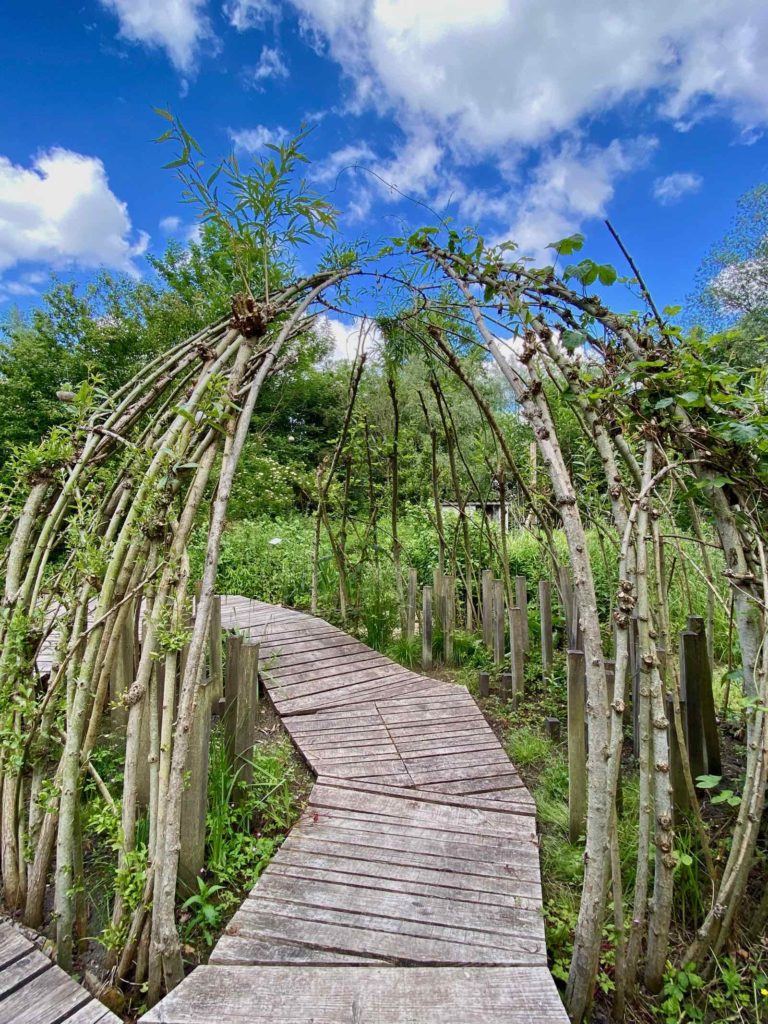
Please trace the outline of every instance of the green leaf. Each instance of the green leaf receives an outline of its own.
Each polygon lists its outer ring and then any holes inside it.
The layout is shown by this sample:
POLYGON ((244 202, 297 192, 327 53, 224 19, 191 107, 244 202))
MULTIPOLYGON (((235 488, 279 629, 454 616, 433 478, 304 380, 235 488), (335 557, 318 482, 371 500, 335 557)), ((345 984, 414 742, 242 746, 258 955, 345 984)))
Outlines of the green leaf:
POLYGON ((578 348, 587 343, 588 339, 584 334, 578 331, 570 330, 562 332, 560 339, 563 346, 569 351, 573 351, 578 348))
POLYGON ((696 784, 699 789, 712 789, 717 787, 720 783, 722 779, 722 776, 708 775, 701 775, 696 778, 696 784))
POLYGON ((585 238, 583 234, 576 233, 557 242, 549 243, 547 247, 552 248, 561 255, 570 255, 578 251, 582 248, 585 238))
POLYGON ((600 283, 606 286, 612 285, 617 279, 617 271, 611 264, 606 264, 598 266, 597 271, 600 283))
POLYGON ((175 122, 172 114, 167 110, 157 107, 153 107, 153 111, 159 116, 171 123, 175 122))
POLYGON ((675 399, 671 397, 666 397, 661 399, 655 403, 654 408, 657 410, 665 409, 674 404, 675 399))

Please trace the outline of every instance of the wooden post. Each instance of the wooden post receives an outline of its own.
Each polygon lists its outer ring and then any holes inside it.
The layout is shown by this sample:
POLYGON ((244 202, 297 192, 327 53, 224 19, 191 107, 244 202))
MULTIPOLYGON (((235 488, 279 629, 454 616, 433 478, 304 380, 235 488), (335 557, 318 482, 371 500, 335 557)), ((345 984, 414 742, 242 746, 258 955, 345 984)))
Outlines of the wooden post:
POLYGON ((523 653, 527 655, 529 651, 530 644, 527 603, 527 577, 518 574, 515 578, 516 604, 521 613, 520 619, 521 639, 523 653))
POLYGON ((243 644, 240 654, 241 667, 240 680, 236 704, 236 716, 234 736, 236 757, 235 766, 238 771, 238 778, 247 788, 253 781, 252 753, 254 742, 256 705, 258 701, 259 644, 243 644))
POLYGON ((514 699, 515 695, 513 687, 513 677, 511 673, 505 673, 507 672, 501 674, 500 681, 500 699, 505 702, 514 699))
POLYGON ((489 696, 490 692, 490 680, 489 673, 485 672, 479 672, 479 692, 480 696, 485 698, 489 696))
POLYGON ((447 575, 443 579, 443 596, 444 608, 443 631, 443 646, 444 662, 447 666, 453 663, 453 635, 455 623, 455 603, 456 581, 455 577, 447 575))
POLYGON ((583 833, 586 815, 586 753, 585 730, 585 696, 586 684, 585 657, 582 651, 568 650, 568 755, 569 777, 569 841, 574 844, 583 833))
POLYGON ((431 670, 433 665, 432 648, 433 621, 432 620, 432 588, 428 586, 424 586, 422 594, 422 668, 426 670, 431 670))
POLYGON ((179 879, 189 891, 197 892, 196 880, 204 865, 207 803, 208 769, 211 721, 211 682, 198 687, 190 732, 186 768, 186 781, 181 800, 180 848, 179 853, 179 879))
POLYGON ((432 589, 433 607, 433 622, 441 632, 444 627, 443 606, 443 574, 438 566, 433 571, 433 585, 432 589))
POLYGON ((415 634, 417 590, 418 586, 417 572, 415 568, 409 568, 408 573, 407 598, 406 633, 408 641, 412 640, 415 634))
POLYGON ((512 692, 516 700, 523 696, 524 689, 524 676, 525 660, 523 644, 523 613, 520 607, 513 607, 508 609, 509 624, 511 680, 512 692))
POLYGON ((210 692, 211 702, 214 707, 223 696, 224 690, 223 679, 222 652, 221 603, 220 596, 214 596, 211 613, 209 636, 210 660, 210 692))
POLYGON ((504 658, 505 650, 504 589, 502 580, 493 580, 493 642, 494 664, 501 664, 504 658))
POLYGON ((545 734, 554 742, 559 742, 561 737, 561 725, 559 719, 552 717, 547 717, 544 721, 545 734))
POLYGON ((229 635, 226 641, 226 668, 224 700, 225 704, 223 717, 225 740, 228 761, 231 767, 236 768, 236 736, 237 702, 242 671, 242 661, 243 639, 238 635, 229 635))
POLYGON ((481 589, 482 593, 482 618, 483 640, 488 650, 492 650, 494 633, 493 628, 493 574, 491 569, 484 569, 482 573, 481 589))
POLYGON ((692 775, 694 779, 703 774, 722 775, 722 767, 714 704, 711 667, 707 653, 707 640, 702 617, 688 617, 688 630, 682 633, 680 639, 680 667, 681 697, 686 703, 687 735, 688 749, 692 775))
POLYGON ((542 665, 544 672, 551 671, 553 664, 553 645, 552 622, 551 591, 551 583, 547 580, 540 580, 538 584, 542 665))

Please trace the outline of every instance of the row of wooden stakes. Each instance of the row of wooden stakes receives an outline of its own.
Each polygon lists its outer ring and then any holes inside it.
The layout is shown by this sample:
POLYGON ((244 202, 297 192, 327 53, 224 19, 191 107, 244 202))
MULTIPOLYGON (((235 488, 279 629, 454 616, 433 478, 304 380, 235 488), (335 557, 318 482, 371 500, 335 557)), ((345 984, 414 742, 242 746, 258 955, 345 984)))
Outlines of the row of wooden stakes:
MULTIPOLYGON (((205 677, 198 693, 190 737, 185 786, 182 801, 179 880, 186 888, 196 891, 196 879, 204 865, 211 729, 214 718, 221 720, 229 765, 245 785, 253 781, 252 753, 254 741, 257 705, 261 695, 259 685, 259 645, 247 643, 240 635, 223 635, 221 623, 221 599, 215 596, 211 617, 205 677)), ((122 697, 134 679, 140 652, 136 620, 130 622, 121 639, 120 654, 110 682, 110 716, 112 729, 123 731, 127 723, 127 710, 122 697)), ((162 697, 164 686, 165 666, 161 658, 155 664, 157 707, 151 709, 148 699, 143 702, 138 761, 138 799, 143 806, 149 805, 151 747, 150 738, 151 714, 162 717, 162 697)), ((177 658, 178 679, 183 676, 187 653, 184 647, 177 658)))

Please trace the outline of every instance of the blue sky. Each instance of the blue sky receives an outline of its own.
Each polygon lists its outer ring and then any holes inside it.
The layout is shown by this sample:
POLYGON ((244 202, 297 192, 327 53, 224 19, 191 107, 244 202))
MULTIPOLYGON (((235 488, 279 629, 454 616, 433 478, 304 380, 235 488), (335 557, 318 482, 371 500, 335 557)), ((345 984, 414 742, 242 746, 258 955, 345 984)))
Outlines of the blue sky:
POLYGON ((235 145, 242 159, 308 118, 317 124, 308 149, 317 188, 331 191, 346 236, 385 237, 430 219, 424 209, 385 188, 379 178, 462 224, 477 225, 489 239, 515 238, 527 252, 541 253, 546 244, 579 229, 587 235, 586 253, 599 260, 619 261, 600 219, 609 215, 640 263, 660 304, 684 300, 702 255, 726 231, 740 193, 768 177, 768 7, 764 0, 546 0, 161 0, 5 1, 0 16, 0 303, 29 305, 44 287, 49 274, 83 277, 99 266, 145 275, 145 251, 161 251, 170 236, 185 238, 194 227, 189 209, 179 204, 177 182, 162 165, 170 156, 150 141, 163 129, 151 107, 164 106, 176 111, 213 161, 235 145))

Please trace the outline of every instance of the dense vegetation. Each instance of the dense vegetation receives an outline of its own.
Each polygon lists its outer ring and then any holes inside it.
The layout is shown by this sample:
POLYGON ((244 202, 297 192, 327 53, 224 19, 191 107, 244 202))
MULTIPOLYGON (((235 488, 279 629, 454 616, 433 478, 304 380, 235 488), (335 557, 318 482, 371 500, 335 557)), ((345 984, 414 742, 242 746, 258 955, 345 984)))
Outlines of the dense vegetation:
POLYGON ((301 136, 246 173, 231 161, 221 166, 230 198, 222 200, 199 171, 193 139, 171 120, 183 188, 204 212, 201 240, 153 260, 147 282, 100 277, 84 289, 57 282, 32 314, 10 316, 0 352, 0 537, 5 585, 0 622, 0 724, 3 740, 2 864, 5 905, 40 927, 47 883, 54 878, 57 955, 66 967, 76 958, 72 939, 96 930, 125 984, 147 985, 150 1001, 180 980, 182 948, 210 945, 233 897, 251 882, 297 813, 287 746, 258 753, 265 784, 243 798, 213 739, 206 875, 197 892, 177 894, 171 836, 184 776, 184 732, 200 680, 213 589, 319 610, 405 663, 418 664, 418 647, 404 633, 404 580, 410 566, 427 585, 436 567, 457 577, 466 628, 456 642, 457 678, 474 689, 477 669, 492 666, 476 633, 480 572, 491 567, 510 591, 514 575, 556 580, 559 567, 569 568, 579 603, 588 666, 589 808, 585 838, 573 846, 566 839, 567 772, 561 750, 541 733, 543 717, 564 714, 564 652, 545 676, 535 650, 527 663, 528 699, 515 712, 493 697, 486 706, 535 792, 542 823, 548 946, 574 1020, 584 1017, 596 996, 621 1019, 627 1008, 665 1021, 760 1019, 765 977, 760 931, 768 918, 763 811, 768 768, 765 515, 768 413, 765 400, 765 189, 749 197, 739 228, 742 245, 721 245, 705 273, 698 309, 726 311, 726 322, 681 329, 674 310, 658 311, 630 259, 627 276, 578 256, 580 236, 554 243, 564 270, 518 262, 512 244, 489 250, 473 233, 431 228, 366 255, 330 241, 316 276, 295 280, 296 253, 330 235, 334 212, 298 179, 301 136), (715 662, 721 726, 731 741, 725 801, 689 777, 694 813, 672 826, 666 729, 644 729, 639 765, 623 747, 621 702, 608 703, 602 653, 612 652, 623 679, 631 610, 637 609, 645 676, 641 712, 649 724, 664 715, 664 694, 678 694, 675 666, 661 663, 691 613, 705 617, 715 662), (179 651, 191 644, 180 677, 178 722, 163 717, 155 804, 138 808, 129 753, 144 700, 159 700, 153 660, 175 681, 179 651), (141 592, 146 597, 145 628, 154 639, 138 667, 125 735, 110 729, 104 692, 126 607, 141 592), (318 301, 335 310, 370 309, 354 360, 335 362, 318 301), (33 663, 55 606, 61 613, 60 670, 41 680, 33 663), (87 875, 105 891, 84 923, 81 891, 87 875), (492 501, 510 508, 504 527, 470 511, 492 501), (622 286, 641 311, 616 314, 605 303, 622 286), (194 581, 203 585, 194 623, 187 622, 194 581), (96 626, 86 627, 88 601, 96 601, 96 626), (613 799, 622 769, 621 809, 613 799))

